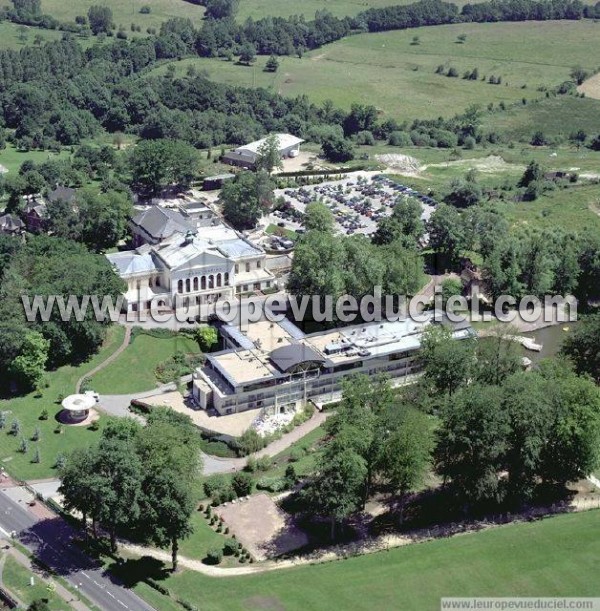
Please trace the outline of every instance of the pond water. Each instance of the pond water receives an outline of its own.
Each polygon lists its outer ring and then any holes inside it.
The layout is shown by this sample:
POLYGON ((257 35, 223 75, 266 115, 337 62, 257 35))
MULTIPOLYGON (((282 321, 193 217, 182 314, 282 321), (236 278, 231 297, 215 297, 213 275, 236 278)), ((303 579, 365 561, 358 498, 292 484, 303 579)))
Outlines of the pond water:
POLYGON ((522 333, 523 336, 534 338, 536 342, 542 344, 543 348, 541 352, 530 351, 523 348, 523 355, 536 362, 544 358, 555 356, 557 355, 564 341, 576 328, 578 322, 566 322, 560 324, 548 327, 532 332, 526 333, 522 333))

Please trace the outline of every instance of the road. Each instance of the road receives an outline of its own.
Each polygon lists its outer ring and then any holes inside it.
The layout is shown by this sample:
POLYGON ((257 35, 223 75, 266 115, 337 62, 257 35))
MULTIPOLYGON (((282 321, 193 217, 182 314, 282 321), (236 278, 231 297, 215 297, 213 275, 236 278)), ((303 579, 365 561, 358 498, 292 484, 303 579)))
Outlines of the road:
POLYGON ((153 611, 152 607, 147 604, 134 593, 121 585, 103 570, 101 566, 75 547, 71 540, 77 534, 66 522, 57 516, 51 519, 38 518, 27 507, 10 499, 4 492, 0 490, 0 528, 8 537, 14 530, 17 539, 33 554, 67 581, 93 603, 105 611, 122 611, 126 609, 133 611, 153 611))

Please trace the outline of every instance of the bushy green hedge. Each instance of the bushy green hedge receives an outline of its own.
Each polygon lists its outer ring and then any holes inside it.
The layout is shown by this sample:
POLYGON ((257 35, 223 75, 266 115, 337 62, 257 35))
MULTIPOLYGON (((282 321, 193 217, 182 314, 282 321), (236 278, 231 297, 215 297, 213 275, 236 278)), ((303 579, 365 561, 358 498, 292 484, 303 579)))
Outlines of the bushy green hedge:
POLYGON ((260 490, 265 490, 271 492, 281 492, 287 488, 287 482, 283 478, 273 477, 263 477, 258 480, 256 484, 256 488, 260 490))

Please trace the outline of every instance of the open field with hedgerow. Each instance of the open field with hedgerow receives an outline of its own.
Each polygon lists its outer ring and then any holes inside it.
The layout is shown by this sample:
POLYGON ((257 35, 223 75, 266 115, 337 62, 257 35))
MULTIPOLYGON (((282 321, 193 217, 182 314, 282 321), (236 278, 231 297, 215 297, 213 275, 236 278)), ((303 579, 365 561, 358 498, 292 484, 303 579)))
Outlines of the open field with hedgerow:
MULTIPOLYGON (((600 24, 588 20, 575 22, 546 22, 458 24, 352 36, 308 53, 302 59, 282 56, 277 73, 264 72, 265 57, 259 57, 255 65, 250 67, 220 59, 192 58, 174 64, 182 75, 190 64, 205 72, 211 80, 237 85, 265 87, 287 96, 306 94, 316 103, 329 99, 336 105, 348 109, 352 103, 375 104, 384 114, 398 119, 433 118, 456 114, 471 104, 508 103, 542 97, 539 87, 551 88, 568 79, 572 67, 578 64, 591 71, 600 66, 600 24), (435 72, 442 64, 445 71, 454 67, 459 75, 456 79, 435 72), (479 72, 479 80, 464 80, 462 74, 475 68, 479 72), (494 86, 486 81, 490 76, 501 77, 503 83, 494 86), (467 35, 464 43, 457 41, 460 35, 467 35), (417 35, 418 45, 412 40, 417 35)), ((167 69, 164 65, 151 72, 161 74, 167 69)))
MULTIPOLYGON (((191 19, 197 27, 201 24, 204 12, 203 7, 184 0, 41 0, 42 12, 51 15, 61 21, 74 21, 76 17, 86 15, 90 7, 96 5, 109 7, 113 13, 113 21, 118 28, 122 24, 127 30, 132 23, 141 26, 143 34, 148 27, 160 28, 161 23, 173 17, 181 17, 191 19), (151 8, 150 14, 140 14, 140 8, 147 6, 151 8)), ((0 6, 12 6, 12 2, 8 0, 0 0, 0 6)))
POLYGON ((174 598, 178 596, 206 610, 313 609, 337 608, 353 610, 416 609, 420 611, 433 611, 440 608, 440 597, 448 596, 599 596, 600 590, 597 580, 597 559, 600 552, 600 523, 597 510, 584 513, 564 515, 535 522, 507 526, 474 534, 399 548, 327 564, 301 567, 231 578, 212 578, 186 570, 174 575, 164 572, 148 559, 128 562, 126 577, 138 592, 160 609, 177 609, 174 598), (138 581, 152 566, 158 582, 170 590, 173 599, 169 600, 138 581))

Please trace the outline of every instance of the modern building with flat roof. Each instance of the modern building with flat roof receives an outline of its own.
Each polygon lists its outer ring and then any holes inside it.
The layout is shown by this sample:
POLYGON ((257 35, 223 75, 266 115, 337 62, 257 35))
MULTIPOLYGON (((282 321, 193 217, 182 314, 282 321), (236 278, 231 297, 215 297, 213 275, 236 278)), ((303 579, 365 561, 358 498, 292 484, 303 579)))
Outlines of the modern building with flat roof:
POLYGON ((440 323, 432 311, 422 323, 410 319, 367 323, 309 334, 303 332, 288 319, 278 322, 262 321, 249 324, 245 330, 226 324, 221 329, 225 350, 208 355, 204 365, 196 370, 193 377, 193 398, 201 409, 215 409, 221 416, 251 409, 260 409, 275 413, 297 407, 309 400, 321 404, 340 400, 342 382, 348 375, 358 373, 372 375, 385 372, 396 386, 412 381, 420 371, 419 355, 423 331, 431 324, 441 324, 449 327, 457 340, 475 336, 475 332, 468 321, 453 323, 444 317, 440 323))

